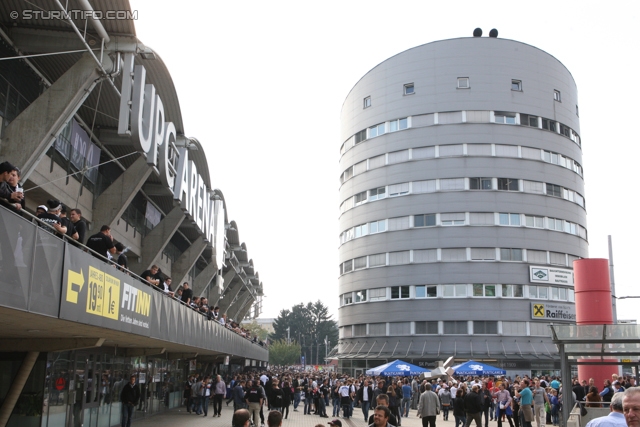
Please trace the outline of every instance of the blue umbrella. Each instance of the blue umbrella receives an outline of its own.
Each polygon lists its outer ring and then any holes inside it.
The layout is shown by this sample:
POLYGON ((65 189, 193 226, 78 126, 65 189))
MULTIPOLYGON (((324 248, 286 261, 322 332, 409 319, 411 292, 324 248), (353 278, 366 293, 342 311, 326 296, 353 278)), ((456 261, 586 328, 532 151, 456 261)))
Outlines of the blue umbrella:
POLYGON ((454 375, 471 375, 475 376, 492 375, 505 375, 506 371, 502 369, 492 366, 471 360, 459 365, 451 367, 454 371, 454 375))
POLYGON ((431 371, 428 369, 424 368, 399 360, 394 361, 365 371, 367 375, 382 376, 402 376, 417 375, 431 371))

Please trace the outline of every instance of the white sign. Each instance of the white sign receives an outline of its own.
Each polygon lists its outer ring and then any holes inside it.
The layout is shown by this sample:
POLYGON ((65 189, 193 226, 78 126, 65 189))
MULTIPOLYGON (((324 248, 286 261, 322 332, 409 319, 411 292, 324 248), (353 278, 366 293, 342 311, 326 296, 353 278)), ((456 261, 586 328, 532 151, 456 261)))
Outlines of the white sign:
POLYGON ((216 224, 215 219, 218 212, 215 206, 214 194, 212 190, 206 187, 202 175, 198 172, 195 162, 189 160, 187 143, 176 146, 177 136, 175 125, 171 122, 165 122, 165 113, 162 101, 153 84, 146 84, 146 69, 141 65, 134 65, 134 54, 125 54, 118 131, 119 136, 130 137, 136 150, 144 154, 148 164, 157 167, 161 182, 173 192, 174 198, 197 225, 206 241, 214 243, 216 224))
POLYGON ((542 266, 530 266, 530 281, 533 283, 538 283, 557 284, 573 286, 574 282, 573 277, 573 270, 554 267, 542 266))

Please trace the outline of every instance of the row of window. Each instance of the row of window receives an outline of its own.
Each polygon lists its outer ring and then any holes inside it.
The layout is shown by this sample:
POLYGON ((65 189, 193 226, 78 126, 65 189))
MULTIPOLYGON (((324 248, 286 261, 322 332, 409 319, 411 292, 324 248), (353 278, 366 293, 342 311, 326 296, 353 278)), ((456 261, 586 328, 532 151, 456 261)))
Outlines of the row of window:
POLYGON ((467 225, 476 226, 505 226, 539 228, 568 233, 587 239, 587 230, 579 224, 556 218, 546 217, 516 213, 470 212, 459 212, 455 213, 432 213, 406 216, 374 221, 350 228, 341 233, 339 237, 341 244, 360 237, 387 231, 395 231, 416 228, 443 226, 463 226, 467 225))
MULTIPOLYGON (((456 89, 470 89, 470 77, 458 77, 456 89)), ((522 80, 512 79, 510 87, 512 91, 516 91, 523 92, 523 85, 522 80)), ((411 95, 415 94, 415 85, 412 81, 412 83, 407 83, 403 85, 403 95, 411 95)), ((364 109, 368 108, 372 106, 371 96, 368 96, 363 99, 363 107, 364 109)), ((561 91, 554 89, 553 94, 553 99, 558 102, 561 102, 561 91)), ((578 115, 578 107, 576 104, 576 115, 578 115)))
POLYGON ((540 322, 510 321, 466 321, 422 321, 388 322, 348 325, 339 327, 339 337, 344 338, 374 336, 400 336, 423 335, 492 335, 515 336, 551 336, 549 323, 540 322))
POLYGON ((342 306, 366 302, 406 299, 485 297, 490 298, 524 298, 576 302, 573 288, 541 285, 495 284, 443 284, 441 285, 413 285, 395 286, 361 290, 340 295, 339 305, 342 306))
POLYGON ((582 166, 574 160, 561 154, 541 149, 522 146, 493 144, 456 144, 454 145, 442 145, 419 147, 382 154, 362 161, 346 169, 340 176, 341 184, 355 176, 367 171, 390 165, 412 161, 438 158, 468 156, 486 156, 506 158, 521 158, 531 160, 536 160, 558 165, 571 170, 579 175, 583 176, 582 166))
POLYGON ((358 132, 346 140, 342 145, 340 151, 341 155, 353 147, 366 140, 388 133, 406 129, 444 124, 475 123, 494 123, 510 125, 518 125, 536 128, 556 133, 568 138, 581 147, 580 135, 568 126, 554 120, 524 113, 484 110, 464 110, 449 112, 438 112, 402 118, 386 122, 380 123, 358 132))
POLYGON ((515 262, 526 262, 532 264, 567 266, 572 267, 574 261, 581 258, 577 256, 558 252, 517 248, 491 248, 470 247, 466 248, 445 248, 417 249, 367 255, 345 261, 338 266, 340 275, 363 269, 378 267, 412 264, 444 262, 488 262, 492 261, 515 262))
POLYGON ((561 198, 575 203, 584 208, 585 201, 583 196, 574 191, 555 184, 501 177, 497 178, 491 177, 471 177, 467 178, 444 178, 420 181, 415 181, 395 184, 379 187, 358 193, 342 202, 340 206, 340 213, 344 212, 362 204, 379 200, 389 197, 395 197, 404 195, 452 191, 478 190, 483 191, 491 190, 519 192, 544 195, 561 198))

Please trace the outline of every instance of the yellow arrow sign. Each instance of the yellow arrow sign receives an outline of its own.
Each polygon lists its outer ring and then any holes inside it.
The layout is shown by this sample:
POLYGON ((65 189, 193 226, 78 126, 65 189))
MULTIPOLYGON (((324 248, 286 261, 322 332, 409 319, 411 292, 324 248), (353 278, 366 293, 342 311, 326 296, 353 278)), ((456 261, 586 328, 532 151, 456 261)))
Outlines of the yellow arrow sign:
POLYGON ((66 300, 71 303, 77 304, 78 296, 81 291, 85 281, 82 269, 79 273, 68 269, 67 293, 66 296, 66 300))

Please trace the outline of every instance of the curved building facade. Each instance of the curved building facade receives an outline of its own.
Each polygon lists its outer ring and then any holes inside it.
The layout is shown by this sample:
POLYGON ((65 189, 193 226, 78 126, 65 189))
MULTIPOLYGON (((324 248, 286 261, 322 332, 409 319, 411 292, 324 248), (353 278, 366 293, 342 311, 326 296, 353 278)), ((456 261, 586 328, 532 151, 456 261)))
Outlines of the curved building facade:
POLYGON ((342 368, 353 373, 399 357, 425 366, 449 357, 490 361, 512 372, 554 371, 558 353, 550 338, 549 322, 575 322, 572 262, 588 255, 584 185, 576 84, 570 72, 554 57, 533 46, 507 39, 472 37, 433 42, 407 50, 379 64, 358 81, 345 100, 342 113, 339 239, 340 342, 337 353, 342 368))

